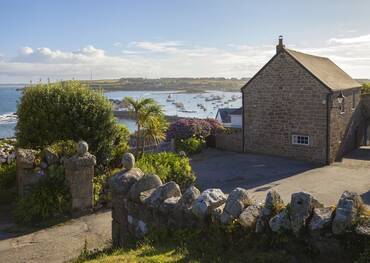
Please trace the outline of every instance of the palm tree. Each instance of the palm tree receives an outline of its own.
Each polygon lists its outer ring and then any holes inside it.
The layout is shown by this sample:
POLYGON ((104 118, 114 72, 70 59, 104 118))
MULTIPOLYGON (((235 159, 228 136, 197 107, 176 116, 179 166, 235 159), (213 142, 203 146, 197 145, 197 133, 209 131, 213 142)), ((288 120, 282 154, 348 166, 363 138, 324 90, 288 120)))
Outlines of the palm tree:
POLYGON ((143 152, 145 144, 145 140, 149 139, 153 142, 158 143, 164 139, 166 130, 168 125, 164 117, 163 111, 160 105, 158 105, 156 101, 150 98, 140 98, 136 100, 131 97, 125 97, 123 101, 127 107, 134 115, 136 122, 137 127, 136 136, 136 146, 138 157, 143 152))

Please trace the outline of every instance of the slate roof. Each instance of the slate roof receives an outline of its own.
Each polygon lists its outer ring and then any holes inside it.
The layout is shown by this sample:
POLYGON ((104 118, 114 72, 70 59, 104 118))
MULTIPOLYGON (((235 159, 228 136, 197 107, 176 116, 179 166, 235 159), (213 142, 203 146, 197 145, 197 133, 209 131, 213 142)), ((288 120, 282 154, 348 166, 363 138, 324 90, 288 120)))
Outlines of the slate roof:
POLYGON ((359 87, 362 85, 353 79, 332 61, 329 58, 311 55, 288 49, 284 50, 290 55, 297 61, 307 70, 312 74, 331 90, 333 91, 354 88, 359 87))
POLYGON ((223 109, 218 109, 216 116, 216 118, 219 114, 223 123, 230 123, 231 121, 231 119, 230 114, 235 115, 241 115, 242 113, 242 108, 221 108, 223 109), (240 110, 240 114, 238 113, 240 110), (237 113, 234 113, 235 112, 237 113))
MULTIPOLYGON (((282 51, 284 51, 288 54, 295 60, 304 68, 314 76, 330 90, 334 92, 340 90, 362 87, 360 83, 353 79, 332 61, 329 58, 311 55, 282 47, 282 51)), ((276 54, 271 60, 260 69, 241 89, 242 90, 247 87, 250 82, 274 59, 276 54)))

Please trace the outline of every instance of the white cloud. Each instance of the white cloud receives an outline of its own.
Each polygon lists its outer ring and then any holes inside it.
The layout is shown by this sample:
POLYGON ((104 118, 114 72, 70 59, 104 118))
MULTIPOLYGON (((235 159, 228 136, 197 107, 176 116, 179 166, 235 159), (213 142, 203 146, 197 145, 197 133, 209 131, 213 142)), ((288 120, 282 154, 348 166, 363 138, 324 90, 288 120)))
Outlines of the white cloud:
POLYGON ((27 47, 22 47, 19 49, 19 53, 22 55, 28 55, 33 53, 33 49, 31 47, 25 46, 27 47))
POLYGON ((141 42, 133 42, 129 43, 129 47, 133 47, 153 52, 173 53, 177 52, 181 49, 178 48, 181 46, 180 42, 175 41, 155 42, 143 41, 139 41, 141 42))
POLYGON ((364 35, 356 37, 348 38, 332 38, 328 40, 329 44, 337 43, 340 44, 353 44, 366 43, 370 43, 370 34, 366 35, 364 35))
POLYGON ((113 46, 118 48, 121 47, 122 47, 122 43, 120 42, 117 42, 113 43, 113 46))
MULTIPOLYGON (((120 54, 112 55, 102 49, 89 45, 76 51, 67 51, 55 50, 45 47, 36 48, 30 47, 24 47, 20 49, 17 56, 13 57, 0 56, 0 82, 27 82, 31 79, 36 80, 40 78, 67 79, 74 77, 78 79, 89 79, 91 70, 94 78, 147 77, 151 78, 164 77, 201 77, 212 76, 235 77, 251 77, 275 54, 275 45, 263 45, 259 46, 245 45, 229 45, 222 47, 192 45, 185 42, 175 41, 139 41, 125 44, 120 54)), ((310 48, 293 45, 287 46, 301 51, 322 56, 326 56, 330 58, 352 76, 366 78, 370 77, 370 35, 365 35, 349 38, 331 38, 320 46, 310 48)))

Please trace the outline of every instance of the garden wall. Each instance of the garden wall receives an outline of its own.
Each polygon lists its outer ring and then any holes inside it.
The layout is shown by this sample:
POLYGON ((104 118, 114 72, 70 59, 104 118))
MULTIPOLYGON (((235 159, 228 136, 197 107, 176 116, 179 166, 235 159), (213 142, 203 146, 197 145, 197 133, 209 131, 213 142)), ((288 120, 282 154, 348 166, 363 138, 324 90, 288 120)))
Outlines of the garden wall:
POLYGON ((350 233, 359 237, 370 238, 370 222, 369 215, 364 212, 364 207, 360 196, 355 193, 344 192, 336 206, 325 207, 309 193, 299 192, 292 194, 290 204, 285 205, 279 194, 273 190, 266 195, 265 204, 260 204, 251 198, 245 189, 237 188, 227 195, 219 189, 210 189, 200 192, 196 187, 192 186, 182 192, 175 182, 162 183, 159 177, 153 174, 144 175, 140 169, 133 168, 118 173, 110 179, 110 185, 112 192, 112 238, 114 245, 123 246, 129 237, 141 238, 156 229, 165 227, 170 230, 183 229, 202 229, 216 225, 225 226, 237 223, 249 231, 257 233, 268 233, 272 235, 279 233, 289 233, 296 237, 303 236, 308 239, 320 240, 317 244, 319 250, 323 243, 336 244, 337 237, 350 233))
POLYGON ((242 129, 240 128, 226 128, 225 130, 219 131, 216 134, 216 148, 224 150, 237 152, 241 152, 243 151, 242 146, 242 129))
POLYGON ((68 158, 61 159, 57 154, 44 149, 43 156, 41 163, 39 159, 40 153, 37 151, 29 149, 17 149, 16 156, 16 176, 18 193, 19 197, 25 197, 29 193, 33 186, 47 174, 50 168, 63 166, 65 178, 67 182, 71 193, 72 201, 72 211, 79 211, 88 210, 93 208, 93 189, 94 167, 96 164, 96 157, 87 152, 88 147, 85 142, 80 142, 78 146, 78 153, 68 158))

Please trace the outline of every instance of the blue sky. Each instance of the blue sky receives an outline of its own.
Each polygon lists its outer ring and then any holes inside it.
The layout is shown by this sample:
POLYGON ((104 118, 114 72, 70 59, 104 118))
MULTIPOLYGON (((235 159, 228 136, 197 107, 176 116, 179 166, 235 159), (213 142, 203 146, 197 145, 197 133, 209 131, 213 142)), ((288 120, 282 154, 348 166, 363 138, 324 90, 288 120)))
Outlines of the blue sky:
POLYGON ((241 77, 251 77, 273 54, 278 35, 282 34, 288 47, 319 55, 328 56, 354 77, 370 77, 370 1, 362 0, 290 1, 202 0, 110 1, 76 0, 72 1, 10 0, 0 0, 0 83, 15 82, 26 82, 48 77, 52 79, 89 78, 92 71, 95 78, 140 77, 199 77, 206 76, 241 77))

